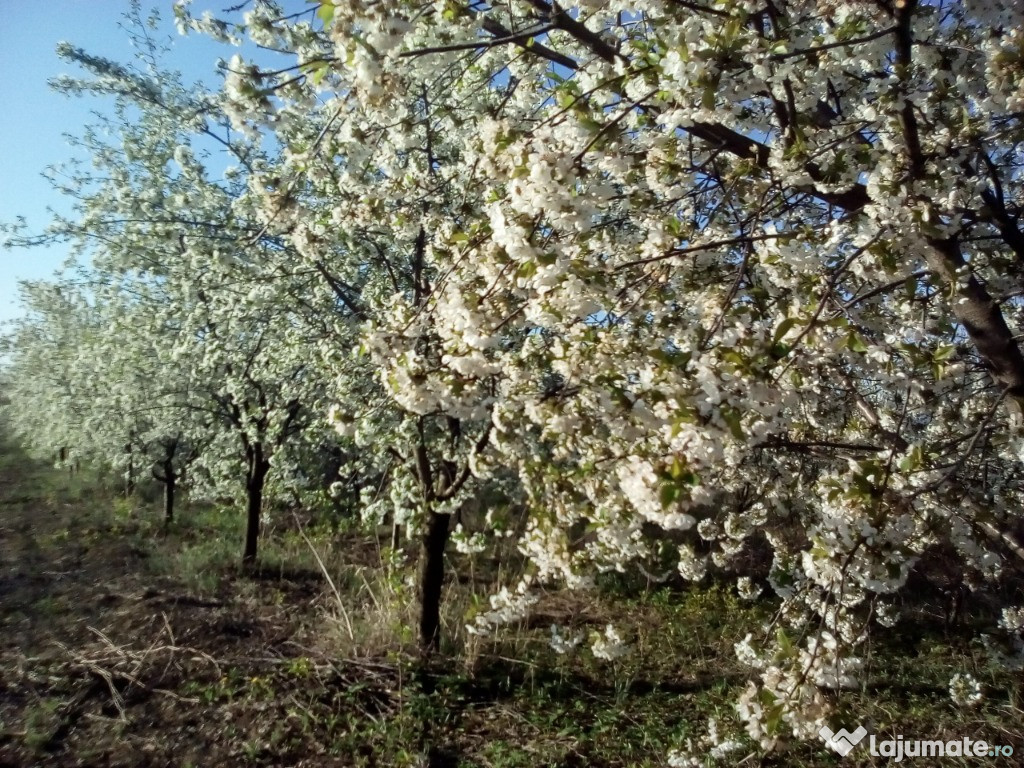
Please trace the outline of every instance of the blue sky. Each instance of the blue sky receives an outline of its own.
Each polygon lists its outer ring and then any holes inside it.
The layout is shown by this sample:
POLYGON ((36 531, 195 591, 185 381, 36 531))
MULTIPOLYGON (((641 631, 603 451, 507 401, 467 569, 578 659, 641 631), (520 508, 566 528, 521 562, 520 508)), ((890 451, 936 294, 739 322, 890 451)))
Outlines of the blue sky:
MULTIPOLYGON (((105 110, 109 105, 96 97, 69 98, 49 90, 47 80, 60 74, 80 74, 55 56, 56 44, 64 39, 94 54, 127 62, 134 54, 125 34, 118 26, 129 4, 122 0, 2 0, 2 22, 0 26, 0 113, 0 222, 11 222, 20 215, 25 217, 32 232, 43 229, 48 222, 47 206, 66 212, 68 206, 41 175, 44 167, 71 159, 72 151, 62 134, 77 134, 92 118, 91 112, 105 110)), ((17 280, 51 277, 68 255, 64 248, 0 250, 0 323, 21 314, 17 301, 17 280)), ((230 56, 230 49, 196 35, 178 38, 171 21, 171 0, 143 1, 143 9, 158 7, 168 35, 175 35, 175 48, 167 66, 181 70, 185 81, 217 82, 216 58, 230 56)))

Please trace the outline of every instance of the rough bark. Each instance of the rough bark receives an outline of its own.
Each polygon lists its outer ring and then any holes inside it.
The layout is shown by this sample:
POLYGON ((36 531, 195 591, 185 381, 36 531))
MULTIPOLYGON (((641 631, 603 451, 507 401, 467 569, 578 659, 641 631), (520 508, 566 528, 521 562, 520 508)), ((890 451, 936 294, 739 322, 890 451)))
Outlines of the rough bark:
POLYGON ((257 557, 263 494, 266 477, 269 471, 269 462, 264 454, 262 445, 257 443, 249 449, 248 455, 249 466, 246 485, 247 493, 247 505, 246 509, 247 521, 243 564, 248 566, 254 564, 257 557))
POLYGON ((176 486, 176 476, 170 462, 166 462, 164 468, 164 521, 165 525, 169 525, 173 522, 174 516, 174 509, 176 486))
POLYGON ((130 443, 125 446, 125 451, 128 455, 128 461, 125 479, 125 496, 128 497, 134 495, 136 484, 133 446, 130 443))
POLYGON ((929 238, 928 242, 931 247, 927 257, 929 267, 949 285, 957 286, 952 303, 952 311, 965 330, 989 369, 991 375, 998 384, 1006 389, 1009 396, 1019 403, 1024 400, 1024 357, 998 305, 982 285, 972 274, 966 282, 959 282, 957 272, 968 267, 956 239, 929 238))
MULTIPOLYGON (((925 236, 929 247, 926 257, 930 270, 953 288, 952 312, 964 328, 997 384, 1006 389, 1012 409, 1019 412, 1024 402, 1024 357, 999 307, 979 280, 973 275, 956 237, 925 236)), ((896 9, 895 43, 897 72, 902 80, 910 77, 913 60, 913 42, 912 20, 917 7, 917 0, 905 0, 896 9)), ((912 180, 922 178, 926 172, 926 160, 922 147, 920 129, 913 104, 908 100, 901 111, 900 120, 909 161, 909 175, 912 180)))
POLYGON ((420 599, 421 609, 419 639, 420 649, 426 654, 440 649, 440 610, 444 573, 444 554, 449 534, 450 515, 429 512, 427 517, 421 543, 420 564, 420 599))

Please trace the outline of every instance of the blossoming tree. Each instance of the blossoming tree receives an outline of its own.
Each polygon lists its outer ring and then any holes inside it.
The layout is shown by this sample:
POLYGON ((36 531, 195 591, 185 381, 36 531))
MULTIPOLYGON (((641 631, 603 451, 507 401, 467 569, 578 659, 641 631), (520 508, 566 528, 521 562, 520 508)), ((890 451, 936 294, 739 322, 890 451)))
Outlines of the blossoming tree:
POLYGON ((27 296, 32 311, 14 342, 14 410, 49 415, 49 430, 37 434, 31 419, 19 420, 29 441, 86 448, 98 463, 119 465, 144 457, 165 487, 165 514, 170 518, 184 461, 189 461, 192 495, 235 497, 242 476, 247 523, 243 562, 254 562, 269 481, 281 498, 310 484, 310 456, 336 440, 323 418, 326 379, 315 351, 329 317, 343 314, 336 297, 316 272, 290 269, 290 250, 264 233, 247 191, 247 175, 264 160, 257 141, 234 141, 212 99, 200 89, 186 89, 174 74, 159 70, 159 49, 140 21, 133 34, 140 60, 124 66, 64 45, 60 53, 89 72, 90 78, 59 80, 58 87, 69 92, 114 96, 115 112, 105 125, 86 130, 78 145, 91 156, 93 168, 73 167, 61 177, 60 188, 77 202, 74 216, 58 217, 42 236, 14 235, 15 246, 65 241, 86 265, 63 285, 30 287, 27 296), (226 148, 235 164, 225 169, 222 182, 211 177, 209 146, 226 148), (56 386, 33 389, 32 382, 41 373, 56 386))
MULTIPOLYGON (((594 572, 670 555, 686 578, 736 569, 773 587, 784 625, 772 640, 739 648, 757 674, 738 707, 750 736, 769 748, 781 735, 813 736, 829 714, 822 690, 853 684, 869 626, 897 620, 896 597, 911 577, 960 579, 979 594, 991 594, 1009 570, 1020 570, 1023 359, 1019 342, 1024 241, 1020 165, 1024 16, 1015 2, 638 0, 514 0, 503 2, 384 0, 377 2, 322 2, 304 11, 255 2, 236 28, 259 44, 295 52, 294 68, 267 73, 236 56, 223 94, 237 128, 273 133, 286 152, 263 211, 310 264, 334 248, 362 248, 386 270, 401 257, 412 282, 394 285, 364 326, 362 348, 381 369, 383 385, 399 413, 483 424, 460 455, 475 478, 502 464, 515 466, 533 513, 520 547, 534 562, 533 578, 584 586, 594 572), (764 545, 772 550, 771 564, 742 556, 764 545), (583 522, 593 532, 582 545, 568 535, 583 522)), ((223 21, 193 18, 179 1, 180 24, 224 32, 223 21)), ((1020 647, 1019 623, 1004 620, 1004 638, 1020 647)), ((514 599, 487 619, 514 616, 514 599)))

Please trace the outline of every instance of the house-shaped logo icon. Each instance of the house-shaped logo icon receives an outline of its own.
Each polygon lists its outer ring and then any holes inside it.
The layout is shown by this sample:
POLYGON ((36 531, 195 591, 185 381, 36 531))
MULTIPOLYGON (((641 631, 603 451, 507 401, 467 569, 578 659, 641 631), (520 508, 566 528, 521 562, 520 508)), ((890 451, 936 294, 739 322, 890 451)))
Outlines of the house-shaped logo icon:
POLYGON ((826 744, 842 756, 846 756, 867 734, 866 730, 863 726, 859 726, 853 733, 841 728, 838 732, 833 732, 829 727, 825 726, 820 729, 819 734, 826 744))

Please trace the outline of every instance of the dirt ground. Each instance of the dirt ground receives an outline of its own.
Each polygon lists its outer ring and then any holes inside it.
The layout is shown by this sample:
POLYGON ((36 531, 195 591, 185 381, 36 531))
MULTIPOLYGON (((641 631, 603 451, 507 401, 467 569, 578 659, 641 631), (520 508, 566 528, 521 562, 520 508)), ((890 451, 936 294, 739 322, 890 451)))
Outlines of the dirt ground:
POLYGON ((352 765, 343 744, 331 744, 340 718, 354 707, 374 706, 352 700, 351 688, 387 687, 390 668, 365 662, 338 667, 309 643, 322 591, 318 578, 229 580, 214 597, 196 596, 167 576, 154 577, 146 565, 152 553, 130 522, 112 522, 107 499, 97 499, 89 484, 31 460, 11 446, 4 446, 0 474, 0 766, 87 766, 352 765))
MULTIPOLYGON (((733 645, 764 621, 766 607, 741 602, 730 587, 636 589, 614 583, 585 599, 552 592, 506 638, 440 655, 427 668, 407 651, 408 616, 389 614, 380 583, 380 552, 373 536, 327 529, 318 541, 330 555, 331 586, 311 560, 304 533, 284 527, 263 539, 264 572, 239 571, 241 535, 218 524, 234 520, 229 509, 211 509, 207 522, 186 505, 182 523, 163 529, 158 503, 129 503, 101 484, 30 460, 18 449, 0 443, 0 766, 342 766, 402 768, 653 768, 711 717, 727 719, 749 672, 736 659, 733 645), (634 652, 611 667, 583 652, 569 659, 556 656, 547 644, 552 623, 597 634, 612 621, 629 629, 634 652), (360 644, 339 643, 336 605, 345 602, 349 636, 360 644)), ((992 744, 1019 745, 1021 708, 1020 680, 993 668, 978 651, 972 627, 915 621, 874 643, 869 686, 844 698, 845 711, 881 733, 971 734, 992 744), (948 680, 964 669, 985 682, 986 702, 967 714, 949 703, 948 680)), ((743 764, 791 768, 838 765, 839 758, 818 743, 790 743, 768 758, 750 751, 743 764)), ((457 622, 472 598, 455 562, 446 600, 457 622)), ((843 766, 876 766, 885 761, 861 750, 842 759, 843 766)), ((392 587, 401 607, 413 599, 400 578, 392 587)), ((495 585, 475 586, 484 595, 495 585)))

